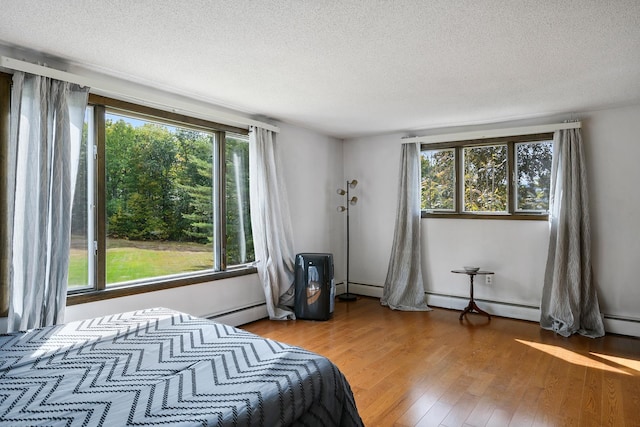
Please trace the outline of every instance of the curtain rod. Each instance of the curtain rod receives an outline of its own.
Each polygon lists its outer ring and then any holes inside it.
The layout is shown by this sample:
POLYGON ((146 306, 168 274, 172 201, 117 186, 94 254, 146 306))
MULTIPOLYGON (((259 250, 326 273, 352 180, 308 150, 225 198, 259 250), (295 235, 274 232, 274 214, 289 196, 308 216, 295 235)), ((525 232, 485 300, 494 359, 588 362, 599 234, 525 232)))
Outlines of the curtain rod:
POLYGON ((446 134, 402 138, 402 142, 418 142, 427 144, 431 143, 450 142, 503 137, 543 133, 554 132, 558 130, 581 128, 581 122, 576 121, 562 123, 508 128, 465 132, 446 134))
POLYGON ((137 87, 124 87, 112 78, 106 76, 89 76, 72 73, 0 55, 0 67, 25 72, 89 87, 93 91, 98 94, 136 103, 163 110, 239 127, 249 128, 251 126, 256 126, 276 132, 280 131, 279 127, 263 122, 251 119, 235 113, 217 110, 206 106, 175 99, 171 94, 151 93, 137 87))

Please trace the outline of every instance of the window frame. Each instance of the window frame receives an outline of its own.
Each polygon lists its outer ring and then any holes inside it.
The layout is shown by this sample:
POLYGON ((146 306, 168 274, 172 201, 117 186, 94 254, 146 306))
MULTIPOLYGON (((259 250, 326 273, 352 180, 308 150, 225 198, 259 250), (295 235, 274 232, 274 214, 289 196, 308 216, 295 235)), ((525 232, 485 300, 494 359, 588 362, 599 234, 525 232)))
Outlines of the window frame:
POLYGON ((249 135, 247 129, 216 123, 206 120, 153 108, 90 93, 88 104, 93 110, 93 120, 95 125, 93 129, 95 173, 95 207, 94 212, 96 248, 93 255, 95 259, 94 287, 67 291, 67 305, 73 305, 190 285, 256 273, 254 262, 228 267, 226 263, 225 178, 226 174, 225 159, 225 137, 227 132, 236 135, 249 135), (214 171, 213 184, 215 188, 214 192, 218 209, 214 209, 214 243, 218 249, 214 250, 215 256, 211 269, 147 279, 107 287, 106 278, 106 220, 106 148, 105 118, 108 111, 146 120, 164 123, 212 133, 218 141, 214 155, 214 171))
POLYGON ((542 212, 520 211, 516 210, 516 204, 517 180, 515 175, 516 169, 516 153, 515 146, 519 143, 553 141, 553 132, 546 132, 534 134, 502 137, 421 144, 420 151, 424 151, 444 149, 454 149, 455 165, 455 182, 454 207, 454 211, 421 210, 421 218, 487 219, 520 220, 548 220, 548 212, 542 212), (464 180, 463 149, 467 147, 507 145, 507 212, 483 212, 475 213, 464 210, 464 180))

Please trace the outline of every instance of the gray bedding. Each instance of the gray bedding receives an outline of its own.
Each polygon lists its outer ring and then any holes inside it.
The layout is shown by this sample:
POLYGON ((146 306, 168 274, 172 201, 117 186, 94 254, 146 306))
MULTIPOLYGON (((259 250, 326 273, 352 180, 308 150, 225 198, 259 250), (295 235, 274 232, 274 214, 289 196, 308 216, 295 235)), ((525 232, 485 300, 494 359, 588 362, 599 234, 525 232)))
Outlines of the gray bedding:
POLYGON ((0 425, 121 426, 129 425, 146 426, 164 425, 175 426, 362 426, 349 385, 337 367, 326 358, 302 349, 257 336, 246 331, 164 308, 154 308, 0 336, 0 425))

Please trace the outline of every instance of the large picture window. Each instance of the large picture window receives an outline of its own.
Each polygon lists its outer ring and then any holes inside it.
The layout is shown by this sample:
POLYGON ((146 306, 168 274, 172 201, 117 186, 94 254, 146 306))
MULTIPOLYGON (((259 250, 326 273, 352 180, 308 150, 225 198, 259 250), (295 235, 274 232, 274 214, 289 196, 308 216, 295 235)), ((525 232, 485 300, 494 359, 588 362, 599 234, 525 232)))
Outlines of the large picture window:
POLYGON ((423 144, 421 151, 421 169, 422 177, 421 188, 423 217, 505 218, 510 217, 522 219, 546 219, 549 207, 549 198, 552 152, 552 133, 513 137, 431 144, 423 144))
POLYGON ((227 127, 103 98, 92 96, 87 110, 84 136, 72 216, 72 243, 69 268, 69 292, 76 293, 162 284, 186 284, 243 266, 254 261, 252 236, 250 227, 248 167, 248 138, 246 130, 227 127))

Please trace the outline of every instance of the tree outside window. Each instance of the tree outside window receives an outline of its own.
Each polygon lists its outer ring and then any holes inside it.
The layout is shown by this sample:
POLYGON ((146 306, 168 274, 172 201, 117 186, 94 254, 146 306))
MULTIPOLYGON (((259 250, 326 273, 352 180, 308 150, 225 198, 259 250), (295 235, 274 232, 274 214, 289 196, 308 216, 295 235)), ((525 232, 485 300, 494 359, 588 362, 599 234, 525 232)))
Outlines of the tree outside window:
POLYGON ((549 201, 552 153, 552 134, 539 134, 509 138, 496 138, 490 141, 482 140, 423 145, 421 155, 421 205, 423 216, 436 217, 495 218, 511 216, 523 219, 544 219, 549 210, 549 201))
POLYGON ((155 281, 192 273, 223 270, 227 267, 252 262, 254 257, 250 225, 248 167, 248 137, 244 135, 198 129, 145 119, 119 112, 105 112, 103 127, 96 132, 104 132, 104 193, 94 195, 91 190, 98 181, 91 148, 99 146, 93 139, 95 124, 92 119, 93 107, 89 107, 73 209, 72 244, 69 271, 69 290, 78 290, 122 285, 126 283, 155 281), (100 247, 96 240, 102 226, 105 238, 104 269, 96 268, 96 259, 100 259, 100 247), (95 206, 104 206, 104 223, 99 223, 93 211, 95 206), (220 230, 216 230, 214 218, 218 215, 224 219, 220 230), (104 270, 104 278, 97 277, 97 272, 104 270), (217 231, 225 231, 217 240, 217 231), (215 165, 218 158, 223 164, 215 165))

